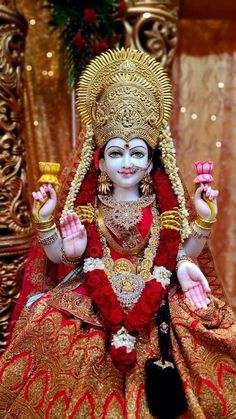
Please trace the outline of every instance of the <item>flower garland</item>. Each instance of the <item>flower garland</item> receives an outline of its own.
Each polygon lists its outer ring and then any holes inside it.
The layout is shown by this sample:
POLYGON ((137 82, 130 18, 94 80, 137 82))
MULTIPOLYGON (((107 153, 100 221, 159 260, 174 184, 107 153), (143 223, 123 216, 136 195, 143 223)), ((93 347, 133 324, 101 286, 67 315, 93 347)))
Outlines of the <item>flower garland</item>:
MULTIPOLYGON (((147 330, 152 320, 156 314, 161 302, 165 295, 167 290, 162 281, 155 279, 150 273, 150 280, 146 282, 145 287, 139 299, 130 311, 124 311, 113 290, 109 280, 103 269, 94 269, 85 273, 86 284, 93 302, 97 307, 104 320, 104 326, 112 333, 111 342, 110 354, 116 367, 123 372, 134 367, 136 360, 135 342, 133 334, 147 330)), ((168 271, 172 272, 175 267, 177 254, 180 241, 181 240, 179 231, 167 229, 162 229, 160 233, 160 243, 154 259, 154 265, 161 268, 165 267, 168 271)), ((160 213, 171 210, 178 206, 177 198, 173 192, 169 177, 163 172, 158 170, 153 173, 153 181, 157 199, 158 208, 160 213)), ((86 250, 84 254, 85 258, 97 258, 102 259, 104 254, 99 232, 95 222, 86 225, 88 238, 88 242, 86 250)), ((76 205, 95 204, 96 188, 96 172, 93 168, 86 176, 82 184, 80 192, 76 200, 76 205)))

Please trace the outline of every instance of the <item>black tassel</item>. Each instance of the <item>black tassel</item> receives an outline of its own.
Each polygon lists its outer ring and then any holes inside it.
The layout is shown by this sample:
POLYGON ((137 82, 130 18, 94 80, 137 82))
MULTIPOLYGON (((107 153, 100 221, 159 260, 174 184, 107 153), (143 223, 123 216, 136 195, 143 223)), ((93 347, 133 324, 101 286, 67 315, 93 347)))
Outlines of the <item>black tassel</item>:
POLYGON ((145 370, 146 374, 145 381, 146 397, 149 409, 152 415, 158 417, 158 419, 174 419, 179 415, 183 414, 187 408, 187 404, 180 376, 174 364, 170 361, 165 361, 164 366, 161 361, 156 358, 151 358, 146 361, 145 370))
POLYGON ((180 376, 172 358, 171 353, 170 328, 170 317, 168 297, 160 306, 157 316, 157 320, 159 344, 161 358, 151 358, 146 361, 145 368, 145 387, 147 403, 151 414, 158 417, 158 419, 176 419, 176 417, 184 413, 187 408, 187 403, 183 388, 182 382, 180 376))

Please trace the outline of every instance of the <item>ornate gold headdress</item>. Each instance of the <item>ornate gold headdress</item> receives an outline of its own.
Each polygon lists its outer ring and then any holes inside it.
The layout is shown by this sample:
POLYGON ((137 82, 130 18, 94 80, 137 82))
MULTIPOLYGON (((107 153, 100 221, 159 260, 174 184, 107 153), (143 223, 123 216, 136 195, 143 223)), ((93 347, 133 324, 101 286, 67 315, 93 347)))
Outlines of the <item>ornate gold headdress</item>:
POLYGON ((168 77, 160 64, 147 54, 139 51, 123 48, 119 50, 110 50, 95 58, 86 69, 82 75, 77 90, 77 106, 83 125, 92 124, 96 143, 101 149, 110 138, 120 137, 128 141, 132 138, 137 137, 142 138, 153 148, 157 147, 159 134, 163 123, 168 123, 172 107, 172 99, 171 86, 168 77))

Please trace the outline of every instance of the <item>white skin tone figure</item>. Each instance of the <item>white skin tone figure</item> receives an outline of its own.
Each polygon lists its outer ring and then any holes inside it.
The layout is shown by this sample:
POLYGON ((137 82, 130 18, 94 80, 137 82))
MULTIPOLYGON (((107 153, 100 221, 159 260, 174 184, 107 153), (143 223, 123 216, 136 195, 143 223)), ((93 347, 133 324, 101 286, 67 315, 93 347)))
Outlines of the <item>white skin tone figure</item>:
MULTIPOLYGON (((108 141, 104 151, 104 158, 100 159, 99 166, 101 170, 107 172, 113 184, 113 195, 117 200, 126 201, 131 201, 139 199, 139 184, 146 172, 150 172, 152 168, 152 162, 149 158, 148 147, 144 140, 136 138, 130 140, 128 144, 122 138, 115 138, 108 141)), ((44 249, 49 259, 56 263, 61 263, 61 249, 62 243, 66 256, 76 258, 80 258, 86 249, 87 241, 87 234, 85 228, 81 223, 76 213, 71 213, 64 218, 60 225, 62 237, 58 234, 58 240, 52 244, 44 247, 44 249)), ((208 297, 210 290, 207 280, 197 265, 188 261, 181 263, 177 271, 177 276, 180 284, 186 295, 197 308, 206 308, 210 301, 208 297)), ((56 193, 52 185, 42 185, 38 191, 33 193, 34 202, 33 211, 35 215, 37 202, 44 202, 46 197, 48 198, 41 208, 39 212, 40 217, 45 220, 49 219, 55 209, 57 200, 56 193)), ((194 202, 197 213, 204 219, 209 219, 211 215, 210 209, 206 202, 202 199, 202 191, 214 203, 215 211, 217 215, 217 201, 218 191, 213 189, 208 185, 202 185, 195 191, 194 202)), ((202 238, 191 237, 185 241, 183 249, 179 252, 179 256, 183 254, 193 258, 197 258, 205 245, 206 239, 202 238)), ((51 232, 40 233, 40 237, 46 238, 51 232)))

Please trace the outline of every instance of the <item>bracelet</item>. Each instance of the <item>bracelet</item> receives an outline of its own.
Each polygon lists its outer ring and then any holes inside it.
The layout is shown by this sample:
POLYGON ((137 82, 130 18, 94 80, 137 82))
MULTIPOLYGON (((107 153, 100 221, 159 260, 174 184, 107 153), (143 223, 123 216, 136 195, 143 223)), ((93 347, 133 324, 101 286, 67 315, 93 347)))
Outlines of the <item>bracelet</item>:
POLYGON ((197 238, 200 239, 208 239, 211 233, 211 231, 209 230, 206 231, 204 235, 195 228, 198 227, 195 223, 194 221, 191 225, 191 232, 192 236, 197 238))
POLYGON ((216 219, 209 221, 210 220, 206 220, 198 216, 196 220, 193 222, 197 225, 196 226, 204 230, 211 230, 212 226, 216 221, 216 219))
POLYGON ((176 262, 176 270, 178 270, 182 263, 183 264, 185 262, 189 262, 194 263, 191 257, 189 257, 185 255, 177 257, 176 262))
POLYGON ((37 230, 41 232, 45 232, 50 231, 56 228, 56 225, 52 216, 49 220, 45 220, 35 221, 35 223, 37 230))
POLYGON ((68 265, 73 266, 77 265, 79 263, 80 259, 81 258, 75 257, 77 258, 69 257, 65 254, 63 247, 62 249, 61 247, 62 256, 61 258, 62 262, 63 262, 68 265))
POLYGON ((38 238, 38 242, 43 246, 47 246, 52 244, 57 241, 58 237, 57 231, 55 231, 52 235, 46 238, 38 238))

